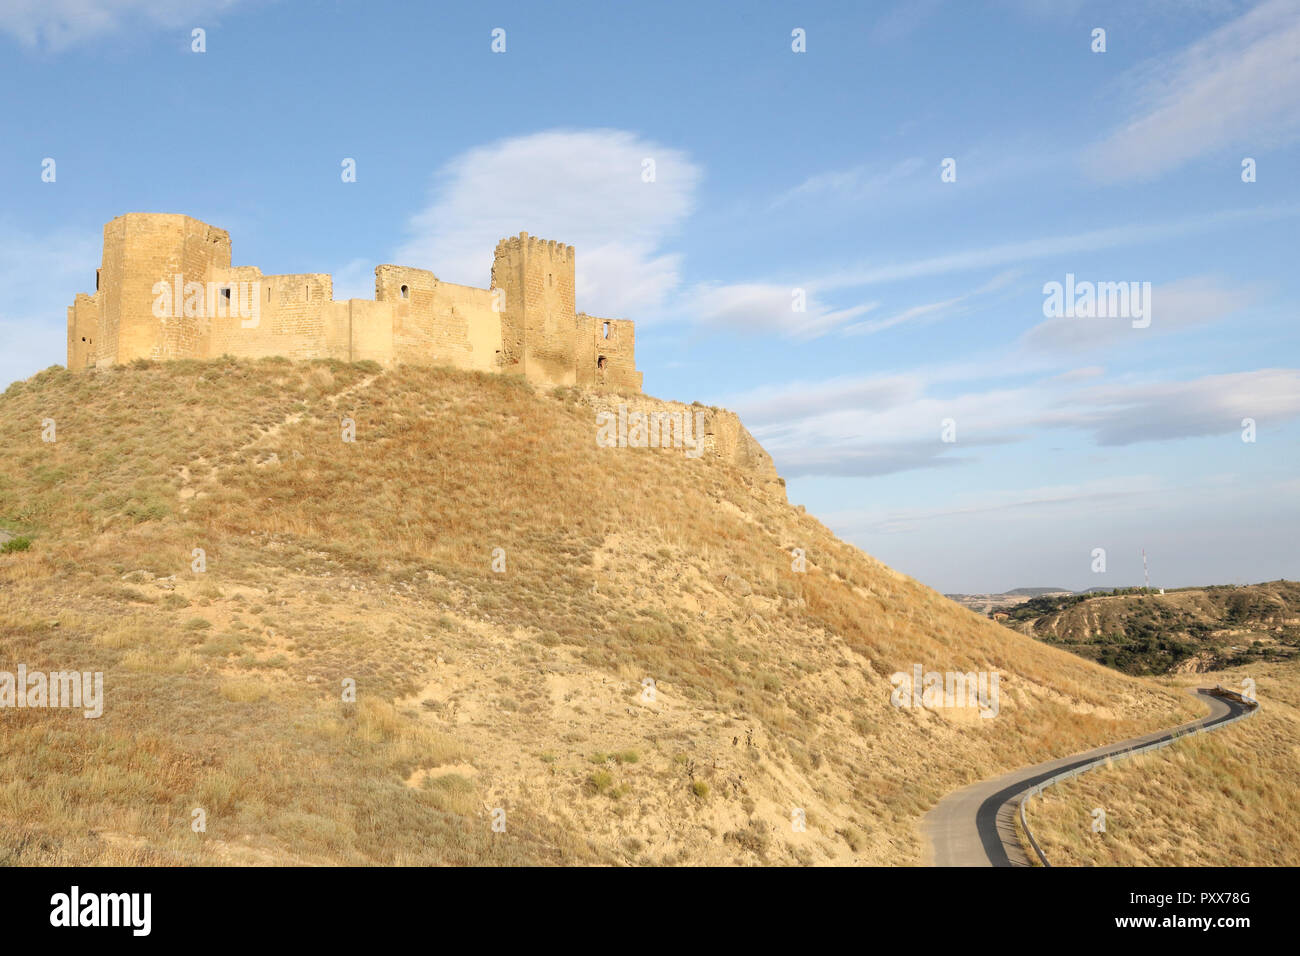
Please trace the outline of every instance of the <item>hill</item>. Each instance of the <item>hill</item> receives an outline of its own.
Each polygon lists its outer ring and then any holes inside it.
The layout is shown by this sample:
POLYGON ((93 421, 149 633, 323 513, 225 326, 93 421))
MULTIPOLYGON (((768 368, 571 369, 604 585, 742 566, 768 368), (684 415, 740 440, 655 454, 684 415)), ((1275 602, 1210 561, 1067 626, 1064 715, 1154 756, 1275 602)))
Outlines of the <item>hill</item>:
POLYGON ((1300 584, 1283 580, 1253 585, 1188 588, 1156 593, 1137 588, 1094 594, 1038 597, 1019 605, 1000 608, 1007 614, 1006 626, 1132 674, 1155 674, 1173 671, 1203 672, 1255 662, 1284 661, 1300 655, 1300 584))
POLYGON ((596 447, 595 410, 644 398, 529 386, 513 378, 447 370, 317 362, 211 360, 41 373, 0 395, 0 526, 31 545, 0 555, 0 670, 103 672, 103 716, 50 709, 0 709, 0 864, 919 863, 923 851, 916 821, 946 791, 990 774, 1180 722, 1197 713, 1185 694, 1115 672, 987 621, 845 544, 787 499, 769 459, 730 414, 708 408, 709 453, 693 461, 680 450, 596 447), (941 672, 998 671, 999 713, 892 706, 890 674, 919 666, 941 672), (340 440, 343 418, 355 422, 355 443, 340 440), (795 570, 794 548, 806 551, 806 571, 795 570))

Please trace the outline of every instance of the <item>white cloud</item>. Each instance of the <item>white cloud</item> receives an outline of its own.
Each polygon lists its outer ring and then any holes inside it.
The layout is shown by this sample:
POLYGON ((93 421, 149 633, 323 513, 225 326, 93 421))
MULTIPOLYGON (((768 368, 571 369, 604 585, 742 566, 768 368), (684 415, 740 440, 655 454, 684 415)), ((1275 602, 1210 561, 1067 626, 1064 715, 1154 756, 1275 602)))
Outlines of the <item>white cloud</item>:
POLYGON ((523 232, 575 246, 577 255, 577 303, 579 310, 604 316, 644 318, 643 313, 660 305, 679 284, 680 256, 663 248, 693 209, 701 170, 685 153, 621 130, 600 129, 579 131, 555 130, 504 140, 463 152, 439 170, 430 204, 410 218, 408 240, 396 253, 399 262, 429 269, 447 281, 486 287, 497 240, 523 232), (655 182, 642 182, 643 159, 655 160, 655 182))
POLYGON ((134 26, 162 29, 211 25, 199 22, 200 18, 213 16, 236 5, 242 0, 6 0, 0 7, 0 32, 8 33, 25 46, 58 52, 90 40, 115 34, 134 26))
POLYGON ((1148 179, 1203 155, 1232 147, 1253 151, 1293 141, 1300 136, 1300 5, 1293 0, 1266 0, 1172 58, 1146 62, 1133 76, 1134 96, 1141 105, 1137 115, 1092 150, 1087 163, 1093 172, 1104 179, 1148 179))

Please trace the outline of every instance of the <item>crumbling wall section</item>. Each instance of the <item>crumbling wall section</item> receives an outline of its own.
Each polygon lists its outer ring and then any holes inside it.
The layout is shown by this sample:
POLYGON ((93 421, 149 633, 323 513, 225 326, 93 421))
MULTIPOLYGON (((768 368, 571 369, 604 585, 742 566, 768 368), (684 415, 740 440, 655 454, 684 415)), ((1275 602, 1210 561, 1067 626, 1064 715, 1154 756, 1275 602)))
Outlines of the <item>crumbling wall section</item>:
POLYGON ((580 313, 576 317, 575 365, 578 384, 640 392, 642 385, 642 374, 635 367, 635 323, 629 320, 599 318, 580 313))
POLYGON ((80 369, 94 366, 97 358, 96 338, 101 334, 97 297, 78 292, 73 305, 68 308, 68 369, 80 369))
MULTIPOLYGON (((602 391, 586 390, 581 401, 592 411, 593 442, 598 432, 597 414, 606 412, 614 416, 616 421, 628 422, 633 412, 640 412, 648 416, 667 415, 691 419, 690 432, 692 438, 701 441, 702 451, 698 457, 705 461, 718 461, 737 468, 757 492, 786 500, 784 480, 779 476, 771 457, 748 431, 735 413, 721 408, 662 400, 643 395, 623 396, 602 391)), ((650 454, 686 454, 686 448, 665 447, 665 432, 676 435, 675 427, 665 430, 663 419, 658 419, 651 431, 661 442, 644 448, 632 447, 610 448, 611 452, 650 454)))

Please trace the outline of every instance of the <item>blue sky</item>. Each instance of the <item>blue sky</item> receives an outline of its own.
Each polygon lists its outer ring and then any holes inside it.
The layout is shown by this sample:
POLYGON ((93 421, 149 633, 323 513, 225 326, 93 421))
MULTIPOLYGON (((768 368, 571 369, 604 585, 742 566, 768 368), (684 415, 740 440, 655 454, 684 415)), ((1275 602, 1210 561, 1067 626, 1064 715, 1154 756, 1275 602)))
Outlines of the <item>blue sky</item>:
POLYGON ((523 230, 577 246, 579 309, 638 321, 638 358, 649 394, 735 408, 787 477, 790 497, 868 553, 946 592, 1140 584, 1142 547, 1150 554, 1153 585, 1171 586, 1300 577, 1300 352, 1297 328, 1300 143, 1300 1, 1089 3, 1066 0, 812 4, 732 3, 438 5, 337 2, 18 0, 1 8, 0 387, 65 359, 65 306, 93 286, 104 222, 127 211, 183 212, 231 231, 235 261, 273 273, 331 271, 337 298, 373 296, 373 266, 387 261, 429 268, 442 278, 486 287, 496 239, 523 230), (1151 283, 1150 326, 1136 329, 1129 317, 1054 318, 1044 314, 1045 283, 1079 281, 1151 283), (341 182, 342 159, 356 159, 357 182, 341 182), (193 28, 206 29, 206 53, 191 52, 193 28), (492 29, 505 29, 506 52, 491 52, 492 29), (806 31, 806 53, 791 50, 794 28, 806 31), (1097 547, 1107 550, 1107 572, 1091 570, 1097 547), (56 181, 41 181, 44 158, 56 160, 56 181), (1242 419, 1255 419, 1256 441, 1242 441, 1242 419), (1094 28, 1105 29, 1106 52, 1092 52, 1094 28), (1255 160, 1256 182, 1242 182, 1244 158, 1255 160), (946 158, 955 159, 955 182, 940 177, 946 158), (642 181, 643 160, 655 160, 654 182, 642 181))

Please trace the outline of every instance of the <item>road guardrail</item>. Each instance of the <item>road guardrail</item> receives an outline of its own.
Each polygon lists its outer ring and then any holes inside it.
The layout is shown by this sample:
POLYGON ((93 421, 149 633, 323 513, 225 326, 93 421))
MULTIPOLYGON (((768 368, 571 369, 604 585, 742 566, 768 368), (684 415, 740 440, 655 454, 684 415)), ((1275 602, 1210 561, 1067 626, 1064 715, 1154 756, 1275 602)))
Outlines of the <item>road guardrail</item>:
POLYGON ((1165 747, 1187 736, 1221 728, 1253 715, 1259 709, 1259 702, 1217 685, 1209 693, 1245 704, 1247 709, 1239 714, 1207 726, 1202 723, 1174 733, 1170 736, 1144 745, 1125 749, 1099 757, 1087 763, 1062 772, 1044 780, 1024 792, 1019 799, 1018 808, 1021 825, 1033 849, 1044 867, 1051 866, 1028 824, 1025 807, 1029 799, 1042 793, 1044 789, 1097 768, 1104 763, 1165 747))

